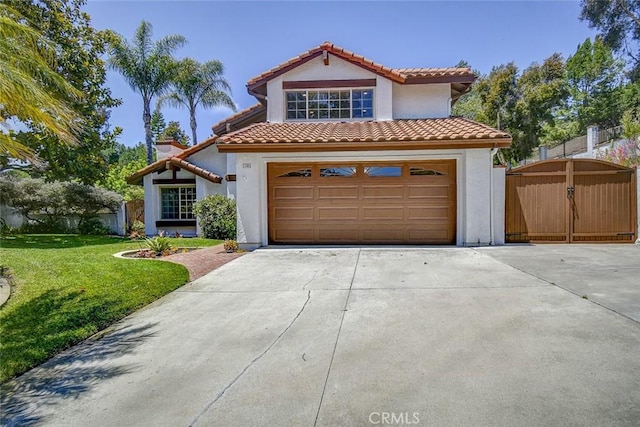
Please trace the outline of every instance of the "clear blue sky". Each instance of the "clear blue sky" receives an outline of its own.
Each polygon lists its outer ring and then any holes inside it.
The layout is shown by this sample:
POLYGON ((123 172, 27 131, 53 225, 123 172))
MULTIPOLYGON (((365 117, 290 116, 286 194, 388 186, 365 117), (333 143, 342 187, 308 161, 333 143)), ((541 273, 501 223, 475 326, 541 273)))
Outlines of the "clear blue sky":
MULTIPOLYGON (((189 56, 202 62, 212 59, 220 59, 226 67, 226 76, 232 87, 234 100, 241 110, 257 102, 246 91, 246 82, 256 75, 327 40, 389 67, 434 67, 453 66, 462 58, 483 73, 489 72, 493 66, 514 61, 521 70, 534 62, 540 62, 555 52, 561 53, 565 58, 575 52, 577 45, 596 32, 579 20, 580 7, 578 1, 481 1, 413 2, 387 1, 331 2, 293 1, 281 2, 261 1, 257 2, 185 1, 118 1, 90 0, 84 9, 91 15, 94 26, 100 29, 109 28, 130 39, 142 19, 153 23, 155 39, 170 34, 182 34, 189 40, 188 44, 177 52, 178 57, 189 56)), ((119 141, 129 146, 144 140, 141 100, 116 72, 109 71, 108 84, 114 96, 123 99, 123 105, 112 112, 111 124, 125 129, 119 141)), ((228 109, 198 111, 198 133, 200 141, 210 135, 213 124, 231 114, 228 109)), ((187 111, 164 109, 165 120, 179 120, 189 136, 187 111)))

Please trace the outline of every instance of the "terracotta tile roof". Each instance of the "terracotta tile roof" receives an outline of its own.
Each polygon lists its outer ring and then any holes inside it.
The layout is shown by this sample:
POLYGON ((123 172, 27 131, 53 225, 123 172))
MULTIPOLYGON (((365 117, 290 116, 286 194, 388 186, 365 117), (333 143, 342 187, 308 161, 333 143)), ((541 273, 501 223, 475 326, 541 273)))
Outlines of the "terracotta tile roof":
POLYGON ((249 124, 266 120, 266 105, 258 102, 257 104, 238 112, 231 116, 226 118, 215 124, 212 127, 213 133, 219 136, 227 133, 227 125, 234 130, 244 127, 249 124))
POLYGON ((195 165, 183 159, 173 157, 168 161, 172 164, 195 174, 214 183, 218 183, 218 184, 222 182, 222 177, 216 174, 205 169, 195 165))
MULTIPOLYGON (((173 165, 191 172, 203 178, 215 183, 222 183, 222 177, 203 168, 197 166, 183 159, 185 151, 173 157, 160 159, 153 163, 138 171, 126 178, 126 182, 129 184, 136 185, 141 183, 144 176, 150 173, 166 169, 168 165, 173 165)), ((210 139, 209 146, 216 140, 210 139)), ((202 143, 190 148, 192 149, 202 144, 202 143)), ((192 154, 197 150, 193 150, 190 154, 192 154)))
POLYGON ((405 83, 407 79, 433 77, 457 77, 466 76, 470 77, 472 82, 475 76, 469 68, 401 68, 393 69, 375 62, 369 59, 326 41, 320 45, 284 62, 273 68, 249 80, 247 84, 250 91, 258 86, 275 77, 286 72, 307 61, 321 55, 324 50, 340 58, 362 67, 374 73, 388 78, 397 83, 405 83))
POLYGON ((468 77, 475 79, 475 75, 471 69, 466 67, 449 67, 445 68, 399 68, 393 69, 396 71, 407 79, 415 78, 438 77, 468 77))
POLYGON ((259 123, 218 138, 218 145, 300 143, 328 143, 345 142, 349 143, 368 142, 391 142, 414 141, 426 142, 433 141, 474 141, 499 140, 503 144, 509 144, 511 139, 510 135, 482 124, 464 118, 454 117, 431 119, 409 119, 382 121, 354 122, 296 122, 274 123, 259 123))

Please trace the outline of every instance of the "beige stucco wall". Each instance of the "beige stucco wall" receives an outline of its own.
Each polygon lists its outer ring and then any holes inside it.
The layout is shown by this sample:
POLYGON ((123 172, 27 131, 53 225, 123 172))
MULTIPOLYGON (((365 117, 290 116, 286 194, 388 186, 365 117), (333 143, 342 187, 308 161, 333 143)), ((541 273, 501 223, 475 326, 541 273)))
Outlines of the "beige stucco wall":
POLYGON ((334 56, 330 55, 329 65, 325 66, 322 57, 317 57, 302 65, 269 81, 267 85, 268 104, 267 109, 267 121, 274 123, 283 122, 285 118, 285 102, 282 81, 338 80, 349 79, 376 79, 374 113, 374 120, 388 120, 402 118, 423 118, 448 117, 450 110, 450 84, 446 83, 413 85, 402 85, 394 83, 390 80, 334 56))
POLYGON ((457 197, 456 242, 457 246, 467 246, 488 245, 492 243, 492 227, 491 188, 492 170, 490 149, 462 149, 458 150, 376 151, 359 153, 347 152, 309 153, 273 153, 237 154, 237 198, 239 215, 238 220, 238 241, 246 248, 255 248, 268 244, 267 171, 267 162, 306 161, 358 161, 367 160, 388 161, 412 159, 418 160, 457 159, 457 197))
POLYGON ((393 82, 393 119, 439 118, 448 117, 450 114, 450 106, 451 102, 450 93, 451 89, 449 83, 428 84, 414 85, 401 85, 393 82))

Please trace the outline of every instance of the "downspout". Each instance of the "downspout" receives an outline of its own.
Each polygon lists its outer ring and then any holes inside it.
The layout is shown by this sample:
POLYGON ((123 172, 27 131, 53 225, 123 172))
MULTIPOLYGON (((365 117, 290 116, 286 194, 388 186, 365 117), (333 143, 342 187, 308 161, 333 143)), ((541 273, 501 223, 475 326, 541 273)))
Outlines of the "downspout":
POLYGON ((490 162, 490 246, 493 246, 495 244, 494 239, 494 185, 493 162, 494 158, 500 148, 495 147, 491 149, 490 162))

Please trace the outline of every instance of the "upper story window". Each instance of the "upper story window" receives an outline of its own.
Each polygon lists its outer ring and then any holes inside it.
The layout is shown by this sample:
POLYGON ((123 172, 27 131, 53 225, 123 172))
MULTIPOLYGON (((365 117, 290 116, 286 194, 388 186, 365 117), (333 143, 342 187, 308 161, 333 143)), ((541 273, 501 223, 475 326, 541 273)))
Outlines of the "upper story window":
POLYGON ((313 90, 291 91, 286 91, 287 106, 286 104, 287 119, 292 120, 316 120, 373 118, 373 89, 367 88, 368 89, 324 90, 313 90))

